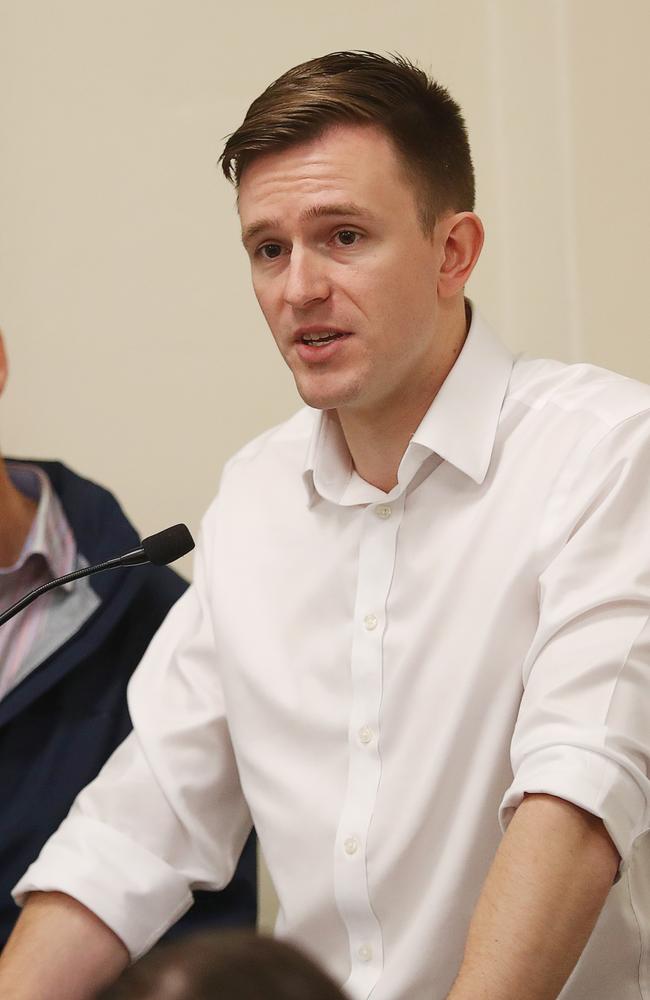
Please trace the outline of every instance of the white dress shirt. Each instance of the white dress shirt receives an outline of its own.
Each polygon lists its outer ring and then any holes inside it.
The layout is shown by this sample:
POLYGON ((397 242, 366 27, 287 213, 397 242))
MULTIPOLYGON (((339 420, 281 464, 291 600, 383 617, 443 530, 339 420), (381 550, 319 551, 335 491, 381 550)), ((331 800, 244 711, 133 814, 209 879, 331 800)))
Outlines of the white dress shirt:
POLYGON ((228 881, 253 818, 279 899, 278 933, 300 942, 356 997, 377 1000, 444 1000, 459 967, 470 916, 503 831, 526 790, 561 796, 602 818, 623 859, 620 874, 582 958, 561 995, 564 1000, 632 1000, 650 996, 650 782, 647 777, 650 754, 650 388, 589 365, 512 358, 476 315, 463 351, 407 448, 395 488, 387 495, 357 477, 335 418, 307 409, 246 447, 226 465, 219 495, 205 517, 196 559, 195 583, 168 616, 130 684, 130 705, 135 728, 17 886, 18 895, 35 888, 64 890, 92 908, 138 956, 190 905, 192 888, 221 887, 228 881))

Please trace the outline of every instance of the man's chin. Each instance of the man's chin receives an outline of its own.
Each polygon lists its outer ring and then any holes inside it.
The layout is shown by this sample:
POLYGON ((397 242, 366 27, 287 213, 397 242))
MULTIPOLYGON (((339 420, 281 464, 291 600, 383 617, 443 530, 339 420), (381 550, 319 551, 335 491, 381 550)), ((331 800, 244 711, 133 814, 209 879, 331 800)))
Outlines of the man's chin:
POLYGON ((320 410, 333 410, 353 404, 359 395, 359 389, 358 385, 350 386, 318 386, 300 379, 295 379, 295 384, 298 392, 305 404, 312 408, 320 410))

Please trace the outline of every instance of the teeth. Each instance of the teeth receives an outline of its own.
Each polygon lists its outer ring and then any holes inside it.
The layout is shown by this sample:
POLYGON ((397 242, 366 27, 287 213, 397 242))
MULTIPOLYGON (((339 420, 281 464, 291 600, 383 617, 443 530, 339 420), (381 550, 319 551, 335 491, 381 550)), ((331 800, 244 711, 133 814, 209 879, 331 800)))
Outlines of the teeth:
POLYGON ((320 345, 328 343, 341 336, 339 333, 324 333, 319 335, 312 335, 308 337, 303 337, 302 339, 304 343, 312 346, 320 345))

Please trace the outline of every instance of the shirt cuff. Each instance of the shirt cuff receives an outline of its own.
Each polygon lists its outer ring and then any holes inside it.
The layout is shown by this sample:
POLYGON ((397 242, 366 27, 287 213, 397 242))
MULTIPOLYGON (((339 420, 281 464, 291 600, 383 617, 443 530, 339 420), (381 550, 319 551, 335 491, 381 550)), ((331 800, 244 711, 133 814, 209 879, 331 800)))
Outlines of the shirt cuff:
POLYGON ((94 819, 77 816, 66 819, 56 833, 45 845, 38 858, 28 869, 14 888, 12 894, 17 904, 22 906, 27 894, 33 891, 58 891, 73 897, 94 913, 118 936, 134 961, 151 948, 163 933, 191 907, 193 898, 187 881, 179 872, 126 836, 94 819))
POLYGON ((650 801, 650 783, 645 775, 635 769, 629 760, 615 758, 586 748, 569 745, 555 745, 534 752, 523 759, 517 770, 512 784, 503 797, 499 811, 499 821, 502 831, 506 830, 525 793, 549 794, 568 801, 600 818, 625 864, 637 839, 648 830, 648 805, 650 801))

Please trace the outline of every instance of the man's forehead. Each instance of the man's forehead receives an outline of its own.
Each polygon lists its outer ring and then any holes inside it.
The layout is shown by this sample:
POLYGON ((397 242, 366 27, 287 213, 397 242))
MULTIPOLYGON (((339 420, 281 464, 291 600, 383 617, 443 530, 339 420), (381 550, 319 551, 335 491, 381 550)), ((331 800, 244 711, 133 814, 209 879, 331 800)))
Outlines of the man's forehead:
POLYGON ((246 167, 239 186, 238 205, 244 241, 264 227, 262 223, 278 223, 288 208, 300 212, 300 221, 305 222, 324 216, 343 215, 356 216, 372 214, 369 205, 373 198, 364 198, 366 191, 370 195, 374 187, 395 180, 396 158, 392 142, 377 127, 346 125, 333 128, 312 140, 262 155, 246 167))
POLYGON ((258 153, 249 159, 240 178, 239 185, 240 191, 252 177, 260 173, 266 173, 289 168, 299 169, 301 164, 317 162, 337 162, 344 163, 359 150, 372 150, 371 156, 376 156, 382 147, 388 157, 394 156, 396 151, 393 141, 385 130, 374 123, 341 122, 329 125, 313 136, 295 141, 285 146, 258 153))

